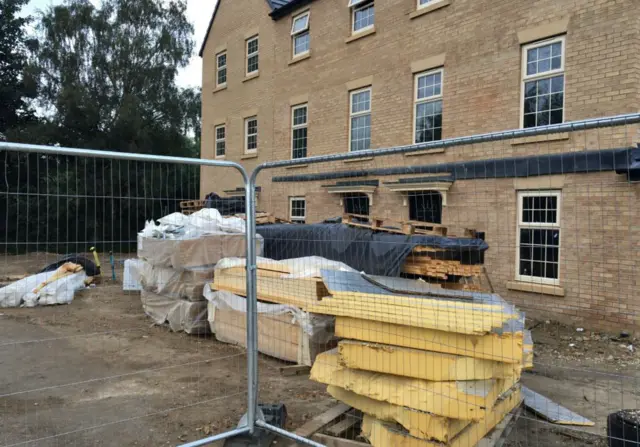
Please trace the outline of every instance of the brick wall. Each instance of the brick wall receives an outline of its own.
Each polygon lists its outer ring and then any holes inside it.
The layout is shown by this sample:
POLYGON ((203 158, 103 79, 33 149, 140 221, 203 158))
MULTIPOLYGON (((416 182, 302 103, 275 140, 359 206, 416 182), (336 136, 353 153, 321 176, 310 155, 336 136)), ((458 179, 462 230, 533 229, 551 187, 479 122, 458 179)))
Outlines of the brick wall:
MULTIPOLYGON (((268 15, 269 9, 265 0, 222 1, 203 53, 203 113, 202 158, 214 158, 213 127, 223 121, 227 126, 227 160, 241 162, 249 171, 263 161, 287 159, 291 156, 291 105, 307 101, 309 121, 308 156, 348 151, 348 84, 356 80, 372 76, 372 148, 411 144, 413 136, 413 81, 411 64, 444 54, 443 109, 443 138, 519 128, 521 101, 521 46, 518 33, 547 26, 552 29, 566 19, 565 121, 635 112, 639 111, 640 51, 640 4, 634 0, 513 1, 509 0, 450 0, 448 5, 411 20, 416 0, 390 0, 376 4, 375 33, 348 43, 350 19, 344 0, 319 0, 274 22, 268 15), (311 45, 310 58, 291 64, 291 16, 309 8, 311 12, 310 25, 311 45), (245 38, 257 31, 260 37, 260 74, 256 79, 244 80, 245 38), (256 158, 244 158, 243 118, 256 112, 259 120, 259 150, 256 158), (228 88, 215 92, 215 54, 222 48, 227 49, 228 88)), ((486 232, 490 249, 485 260, 496 291, 532 311, 587 319, 590 324, 615 328, 639 325, 639 302, 633 295, 639 238, 637 202, 638 188, 612 172, 563 176, 561 283, 565 297, 519 292, 505 289, 515 276, 516 179, 459 180, 451 187, 442 222, 454 228, 473 227, 486 232)), ((272 176, 396 166, 430 165, 448 162, 623 147, 639 142, 637 125, 521 140, 453 147, 436 154, 384 157, 350 163, 338 162, 266 171, 259 175, 260 194, 259 208, 287 217, 290 196, 306 196, 308 222, 315 222, 342 212, 338 197, 321 186, 335 181, 271 183, 272 176)), ((400 194, 386 190, 382 182, 396 180, 392 177, 375 177, 382 183, 374 195, 371 215, 409 218, 400 194)), ((202 174, 202 194, 241 186, 239 175, 223 175, 208 167, 202 174)), ((541 189, 548 177, 541 177, 537 183, 541 189)))

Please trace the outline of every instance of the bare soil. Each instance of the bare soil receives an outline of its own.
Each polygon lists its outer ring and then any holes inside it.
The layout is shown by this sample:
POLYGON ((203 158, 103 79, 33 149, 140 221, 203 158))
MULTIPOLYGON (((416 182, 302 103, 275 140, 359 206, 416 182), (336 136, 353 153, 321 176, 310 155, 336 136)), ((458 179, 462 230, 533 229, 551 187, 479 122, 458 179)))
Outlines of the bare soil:
MULTIPOLYGON (((72 304, 26 309, 0 309, 0 445, 77 446, 92 445, 113 446, 174 445, 234 427, 246 409, 246 364, 243 350, 217 341, 213 336, 200 337, 170 332, 167 328, 155 326, 144 314, 137 293, 122 292, 120 262, 116 282, 105 279, 95 287, 78 292, 72 304)), ((601 334, 552 322, 532 321, 535 348, 534 369, 523 375, 522 383, 597 423, 594 427, 565 427, 548 423, 529 413, 524 413, 510 433, 506 446, 606 446, 606 417, 611 411, 640 408, 640 358, 635 347, 640 344, 633 336, 622 338, 617 334, 601 334)), ((289 416, 288 428, 293 429, 336 403, 324 391, 325 387, 303 377, 282 377, 277 368, 284 363, 260 356, 260 401, 267 403, 285 402, 289 416)), ((0 256, 0 278, 36 272, 58 257, 49 253, 23 256, 0 256)))

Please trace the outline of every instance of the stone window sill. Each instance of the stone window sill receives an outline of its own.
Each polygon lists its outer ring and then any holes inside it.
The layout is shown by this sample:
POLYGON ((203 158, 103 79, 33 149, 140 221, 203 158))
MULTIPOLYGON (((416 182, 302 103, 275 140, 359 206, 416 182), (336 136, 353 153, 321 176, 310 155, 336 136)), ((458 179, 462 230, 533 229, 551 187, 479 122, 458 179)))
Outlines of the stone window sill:
POLYGON ((437 10, 445 7, 450 4, 450 0, 442 0, 434 3, 430 5, 420 8, 413 12, 409 14, 410 19, 414 19, 421 16, 437 10))
POLYGON ((537 143, 541 143, 557 141, 567 140, 571 139, 568 132, 564 132, 562 133, 551 134, 543 135, 539 135, 527 137, 518 138, 510 140, 510 145, 519 145, 537 143))
POLYGON ((308 52, 304 54, 303 55, 297 56, 291 59, 288 63, 288 65, 292 65, 304 60, 309 59, 311 54, 312 53, 308 52))
POLYGON ((420 151, 404 153, 404 157, 418 156, 435 154, 444 153, 446 149, 442 148, 439 148, 435 149, 429 149, 420 151))
POLYGON ((289 166, 285 167, 285 169, 290 170, 295 169, 299 169, 306 168, 310 165, 306 164, 300 164, 302 165, 297 165, 289 166))
POLYGON ((226 89, 227 87, 227 83, 220 85, 216 87, 213 91, 213 93, 215 93, 226 89))
POLYGON ((344 163, 354 163, 366 161, 373 160, 373 157, 362 157, 364 158, 351 159, 343 160, 344 163))
POLYGON ((227 157, 224 155, 216 156, 218 155, 216 155, 214 158, 217 160, 223 160, 227 157))
POLYGON ((558 286, 542 284, 522 282, 523 281, 508 281, 506 287, 510 290, 520 291, 540 294, 558 296, 562 297, 566 295, 563 287, 558 286))
POLYGON ((256 78, 259 76, 259 72, 256 72, 246 76, 243 80, 242 82, 246 82, 256 78))
POLYGON ((370 28, 366 30, 355 33, 345 39, 345 43, 349 43, 364 37, 374 34, 376 32, 375 27, 370 28))
POLYGON ((258 153, 257 152, 255 153, 249 153, 245 154, 240 157, 241 160, 257 158, 258 157, 258 153))

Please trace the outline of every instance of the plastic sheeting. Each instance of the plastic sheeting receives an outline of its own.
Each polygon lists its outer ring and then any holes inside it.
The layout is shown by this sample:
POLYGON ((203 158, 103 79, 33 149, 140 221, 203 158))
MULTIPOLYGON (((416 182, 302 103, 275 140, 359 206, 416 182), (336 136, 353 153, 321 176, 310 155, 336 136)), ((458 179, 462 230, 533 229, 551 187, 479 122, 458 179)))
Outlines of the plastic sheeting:
POLYGON ((207 316, 207 301, 194 302, 167 297, 143 290, 141 293, 141 300, 144 311, 156 324, 162 324, 167 323, 172 331, 176 332, 183 331, 189 334, 206 334, 210 332, 207 316))
POLYGON ((51 271, 29 276, 0 289, 0 308, 17 307, 33 307, 43 305, 67 304, 72 301, 76 291, 85 288, 86 273, 82 271, 65 276, 48 284, 35 293, 32 291, 58 272, 51 271))
POLYGON ((264 256, 277 260, 310 256, 320 256, 335 261, 341 262, 359 271, 374 275, 391 276, 398 276, 405 260, 415 246, 428 246, 447 250, 460 260, 469 263, 476 262, 488 246, 483 240, 467 238, 454 238, 425 235, 404 235, 380 232, 338 224, 322 224, 300 225, 277 224, 258 226, 257 231, 264 239, 264 256))
POLYGON ((213 280, 214 266, 205 266, 182 270, 154 266, 141 259, 129 259, 125 261, 123 290, 145 290, 176 299, 187 299, 191 301, 200 301, 204 300, 202 293, 206 282, 213 280))
MULTIPOLYGON (((308 256, 299 258, 287 259, 279 261, 267 258, 257 257, 257 262, 258 266, 263 266, 272 264, 289 270, 290 274, 282 274, 281 278, 302 278, 321 277, 321 270, 335 270, 345 272, 356 272, 356 270, 341 262, 331 260, 317 256, 308 256)), ((235 267, 246 267, 246 258, 231 257, 223 259, 216 264, 216 269, 220 270, 235 267)))

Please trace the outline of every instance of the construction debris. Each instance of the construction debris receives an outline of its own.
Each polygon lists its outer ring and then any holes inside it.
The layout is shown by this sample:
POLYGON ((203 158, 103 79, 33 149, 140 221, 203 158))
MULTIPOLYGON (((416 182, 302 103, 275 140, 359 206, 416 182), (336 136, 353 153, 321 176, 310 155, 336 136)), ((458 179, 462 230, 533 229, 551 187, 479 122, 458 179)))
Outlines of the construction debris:
POLYGON ((544 396, 530 389, 525 386, 521 386, 521 390, 523 395, 526 408, 532 411, 536 414, 554 423, 562 425, 591 426, 595 425, 594 422, 564 407, 544 396))
POLYGON ((0 308, 15 307, 33 307, 42 305, 67 304, 71 302, 76 291, 85 288, 88 278, 82 266, 71 262, 66 262, 55 270, 41 273, 23 278, 4 287, 0 288, 0 308))

